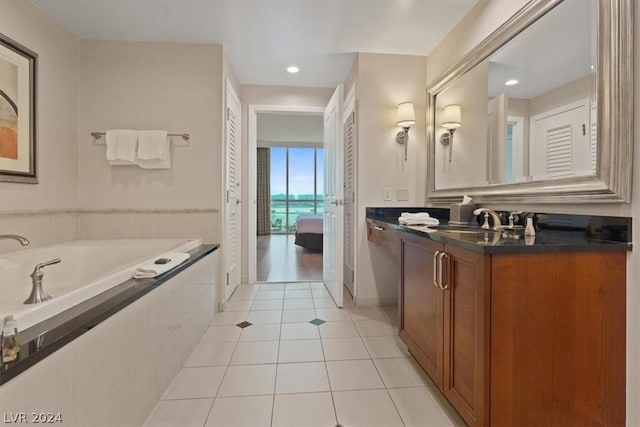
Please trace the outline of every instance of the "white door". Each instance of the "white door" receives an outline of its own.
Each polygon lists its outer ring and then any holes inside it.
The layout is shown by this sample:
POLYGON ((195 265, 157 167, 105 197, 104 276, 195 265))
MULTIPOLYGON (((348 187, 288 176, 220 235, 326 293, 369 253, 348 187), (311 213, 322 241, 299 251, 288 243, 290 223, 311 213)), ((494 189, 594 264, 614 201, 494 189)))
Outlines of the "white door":
POLYGON ((343 126, 344 138, 344 164, 343 168, 344 172, 344 283, 351 296, 355 297, 354 277, 355 245, 354 239, 355 233, 355 148, 357 137, 357 128, 355 124, 355 88, 346 97, 344 112, 343 126))
POLYGON ((324 150, 325 154, 324 175, 324 210, 323 233, 323 281, 338 307, 343 307, 343 210, 344 206, 343 193, 343 135, 342 118, 343 86, 339 85, 330 100, 324 112, 324 150))
POLYGON ((225 228, 223 233, 224 237, 225 270, 226 274, 225 281, 225 302, 229 298, 240 282, 241 227, 241 219, 240 198, 241 190, 239 178, 240 174, 240 143, 241 121, 241 104, 232 86, 227 81, 226 88, 225 152, 225 228))

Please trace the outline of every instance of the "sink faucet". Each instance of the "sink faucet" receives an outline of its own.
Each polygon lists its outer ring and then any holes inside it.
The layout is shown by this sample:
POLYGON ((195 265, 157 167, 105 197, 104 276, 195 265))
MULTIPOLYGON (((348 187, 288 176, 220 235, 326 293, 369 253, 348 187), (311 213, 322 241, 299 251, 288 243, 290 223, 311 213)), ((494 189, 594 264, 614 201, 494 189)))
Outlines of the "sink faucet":
POLYGON ((13 235, 10 234, 6 235, 0 235, 0 240, 7 239, 12 239, 17 241, 23 246, 29 245, 30 241, 26 238, 18 235, 13 235))
POLYGON ((44 274, 42 271, 43 268, 50 265, 56 264, 61 262, 61 259, 57 258, 52 260, 42 263, 36 265, 32 274, 31 275, 33 287, 30 295, 24 302, 24 304, 30 304, 39 303, 53 298, 45 292, 42 287, 42 281, 44 274))
POLYGON ((494 210, 487 208, 479 208, 475 210, 474 209, 473 213, 476 217, 482 213, 486 214, 485 215, 485 221, 482 227, 483 228, 488 230, 489 226, 487 220, 487 215, 491 216, 493 220, 493 226, 491 229, 499 233, 502 229, 502 223, 500 217, 494 210))

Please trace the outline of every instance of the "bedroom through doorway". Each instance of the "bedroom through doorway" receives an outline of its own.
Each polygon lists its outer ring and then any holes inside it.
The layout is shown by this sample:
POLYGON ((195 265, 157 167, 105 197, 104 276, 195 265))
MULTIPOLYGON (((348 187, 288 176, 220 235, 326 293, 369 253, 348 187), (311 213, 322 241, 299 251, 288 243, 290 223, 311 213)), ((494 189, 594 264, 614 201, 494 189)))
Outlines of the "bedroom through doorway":
POLYGON ((256 282, 313 282, 322 281, 323 269, 323 255, 322 251, 324 168, 323 134, 324 128, 322 113, 274 112, 259 112, 257 116, 256 130, 257 138, 256 167, 257 188, 256 201, 256 282))

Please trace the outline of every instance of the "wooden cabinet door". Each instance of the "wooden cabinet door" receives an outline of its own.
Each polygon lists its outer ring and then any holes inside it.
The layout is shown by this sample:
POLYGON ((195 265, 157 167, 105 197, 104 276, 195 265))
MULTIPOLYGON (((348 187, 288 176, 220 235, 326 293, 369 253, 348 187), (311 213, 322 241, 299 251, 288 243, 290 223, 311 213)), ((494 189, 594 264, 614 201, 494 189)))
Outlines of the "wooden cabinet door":
POLYGON ((444 350, 443 393, 470 426, 488 425, 489 403, 489 350, 490 346, 489 335, 490 308, 489 304, 490 280, 490 256, 446 245, 445 250, 447 255, 443 260, 443 268, 445 272, 442 283, 445 288, 444 317, 444 350))
POLYGON ((415 236, 408 233, 400 233, 400 243, 399 252, 401 281, 400 298, 401 315, 400 336, 418 362, 436 384, 442 389, 443 347, 443 312, 444 292, 434 285, 434 256, 436 251, 444 249, 442 244, 423 237, 415 236))

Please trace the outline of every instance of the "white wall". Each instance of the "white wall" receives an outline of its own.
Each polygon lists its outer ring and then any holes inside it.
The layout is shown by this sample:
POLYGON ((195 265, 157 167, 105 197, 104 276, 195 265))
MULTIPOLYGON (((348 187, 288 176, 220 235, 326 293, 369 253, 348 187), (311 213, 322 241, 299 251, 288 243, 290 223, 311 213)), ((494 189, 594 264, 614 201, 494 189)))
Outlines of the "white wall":
POLYGON ((290 143, 294 145, 323 145, 324 120, 322 114, 281 114, 261 113, 257 115, 257 130, 258 146, 265 146, 290 143))
MULTIPOLYGON (((26 0, 0 0, 0 31, 4 34, 38 54, 37 87, 37 127, 36 131, 38 184, 0 183, 0 233, 19 233, 29 238, 35 246, 56 241, 73 240, 76 235, 76 215, 68 211, 76 206, 77 190, 77 131, 78 89, 77 84, 78 72, 77 57, 78 43, 74 36, 26 0)), ((16 242, 1 241, 0 251, 16 250, 16 242)))
MULTIPOLYGON (((488 207, 507 210, 541 211, 560 213, 574 213, 633 217, 633 237, 634 251, 629 253, 627 264, 627 425, 631 426, 640 425, 640 406, 636 404, 640 399, 640 341, 640 332, 637 327, 640 321, 640 262, 640 145, 635 142, 633 188, 632 204, 597 205, 496 205, 488 207)), ((427 83, 453 65, 464 54, 483 39, 507 19, 527 1, 516 0, 480 0, 469 13, 443 40, 428 57, 427 72, 427 83)), ((634 73, 635 83, 634 94, 634 102, 640 106, 640 68, 635 68, 634 73)), ((635 108, 634 117, 636 141, 640 138, 640 109, 635 108)), ((640 32, 635 31, 635 56, 640 58, 640 32)), ((640 8, 635 7, 635 22, 640 22, 640 8)))
POLYGON ((78 205, 84 212, 81 219, 81 237, 95 237, 100 228, 121 229, 129 237, 164 237, 168 234, 188 232, 211 242, 219 240, 219 212, 221 201, 222 114, 223 51, 221 45, 206 44, 149 43, 82 40, 80 44, 80 69, 79 78, 80 96, 78 118, 79 137, 78 141, 79 165, 78 205), (172 138, 172 168, 164 170, 148 170, 133 166, 110 166, 105 159, 105 146, 95 144, 90 132, 119 128, 140 129, 164 129, 170 132, 189 133, 191 138, 188 146, 176 146, 182 139, 172 138), (208 216, 208 220, 192 221, 192 214, 208 216), (182 225, 177 227, 171 226, 171 219, 182 225), (172 215, 165 221, 159 215, 172 215))
MULTIPOLYGON (((306 88, 287 86, 242 85, 241 96, 243 116, 242 133, 243 142, 242 147, 242 182, 248 184, 248 173, 249 169, 248 160, 248 111, 249 105, 259 105, 305 107, 322 107, 326 106, 335 88, 306 88)), ((243 203, 242 216, 242 232, 244 236, 248 236, 248 217, 249 209, 255 209, 255 201, 249 200, 249 185, 242 185, 242 199, 248 203, 243 203)), ((242 254, 241 258, 243 261, 241 277, 242 283, 248 283, 248 248, 247 239, 243 239, 242 254)))
POLYGON ((397 301, 397 284, 398 278, 396 260, 385 254, 377 247, 368 243, 366 229, 366 206, 420 206, 425 204, 426 181, 424 171, 426 160, 426 101, 424 84, 426 77, 426 57, 418 56, 390 55, 359 53, 357 60, 357 113, 356 122, 358 127, 357 160, 357 202, 356 222, 358 226, 356 234, 356 301, 358 305, 390 304, 397 301), (397 119, 397 104, 407 101, 414 102, 417 123, 409 130, 408 160, 404 161, 404 148, 395 141, 395 135, 400 129, 395 126, 397 119), (397 201, 396 192, 397 188, 406 188, 409 192, 409 201, 397 201), (383 188, 392 188, 393 201, 384 201, 383 188))

